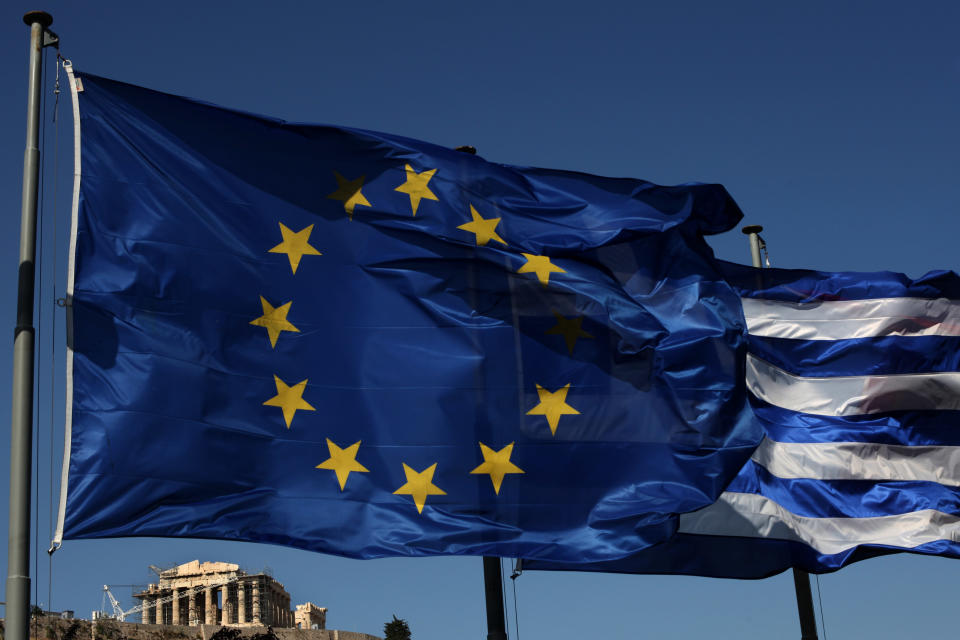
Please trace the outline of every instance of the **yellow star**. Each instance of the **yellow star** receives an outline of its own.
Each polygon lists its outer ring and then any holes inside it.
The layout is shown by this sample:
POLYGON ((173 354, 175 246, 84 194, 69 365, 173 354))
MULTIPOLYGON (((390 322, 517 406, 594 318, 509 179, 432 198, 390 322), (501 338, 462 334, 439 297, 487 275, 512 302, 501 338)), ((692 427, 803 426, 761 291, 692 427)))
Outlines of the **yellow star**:
POLYGON ((495 490, 498 495, 503 479, 506 474, 521 474, 525 472, 509 460, 511 456, 514 443, 511 443, 499 451, 495 451, 483 443, 479 443, 484 460, 485 461, 469 473, 474 474, 489 474, 495 490))
POLYGON ((344 208, 352 221, 354 210, 356 205, 371 206, 361 191, 365 175, 355 180, 347 180, 337 172, 334 172, 338 185, 337 190, 326 198, 342 201, 344 204, 344 208))
POLYGON ((549 256, 542 256, 525 253, 520 253, 525 257, 527 261, 518 271, 518 273, 535 273, 542 284, 547 287, 549 281, 549 275, 553 272, 566 273, 565 270, 551 263, 549 256))
POLYGON ((556 311, 551 310, 558 323, 544 333, 551 335, 562 335, 568 348, 569 353, 572 354, 576 342, 579 337, 591 338, 595 337, 582 329, 583 316, 579 316, 571 318, 567 318, 556 311))
POLYGON ((447 495, 444 491, 432 484, 433 477, 437 464, 435 463, 421 472, 417 472, 405 463, 403 463, 404 470, 407 482, 395 491, 394 494, 401 495, 412 495, 419 514, 422 512, 427 496, 432 495, 447 495))
POLYGON ((542 415, 546 416, 552 435, 555 435, 560 417, 563 415, 578 415, 581 413, 566 403, 566 397, 571 385, 568 384, 554 392, 550 392, 538 384, 536 386, 540 403, 526 413, 529 415, 542 415))
POLYGON ((279 224, 283 240, 283 242, 268 250, 272 253, 283 253, 287 254, 293 273, 295 274, 301 259, 303 255, 322 255, 319 251, 309 244, 309 238, 314 225, 312 224, 297 232, 294 232, 282 223, 279 224))
POLYGON ((486 219, 482 218, 471 204, 470 209, 472 221, 459 226, 456 228, 470 232, 475 234, 475 238, 477 246, 484 246, 491 240, 495 240, 506 246, 507 244, 496 232, 495 230, 501 219, 497 218, 486 219))
POLYGON ((266 328, 270 339, 271 345, 274 349, 280 333, 284 331, 295 332, 300 331, 286 319, 290 308, 292 301, 275 308, 262 296, 260 296, 263 312, 262 316, 250 322, 251 325, 260 326, 266 328))
POLYGON ((365 473, 369 471, 354 458, 356 458, 361 441, 355 443, 344 449, 340 448, 328 438, 326 440, 330 456, 327 460, 316 466, 317 469, 333 470, 338 480, 341 491, 343 491, 348 478, 351 472, 361 472, 365 473))
POLYGON ((298 409, 314 411, 315 409, 310 404, 303 400, 302 395, 306 387, 308 380, 304 380, 292 386, 286 385, 278 376, 274 375, 274 378, 277 391, 277 395, 262 403, 266 406, 281 407, 287 428, 289 429, 293 418, 298 409))
POLYGON ((427 187, 430 180, 436 173, 437 169, 426 170, 418 174, 409 164, 405 164, 406 180, 402 185, 398 186, 395 190, 409 195, 414 217, 417 212, 421 199, 438 200, 434 193, 427 187))

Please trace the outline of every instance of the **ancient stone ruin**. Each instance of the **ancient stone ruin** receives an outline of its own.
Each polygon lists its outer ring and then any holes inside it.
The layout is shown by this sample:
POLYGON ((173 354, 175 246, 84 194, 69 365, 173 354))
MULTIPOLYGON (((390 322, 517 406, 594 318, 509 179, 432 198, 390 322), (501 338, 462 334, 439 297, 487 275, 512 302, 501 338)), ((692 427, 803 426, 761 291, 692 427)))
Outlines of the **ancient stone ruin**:
POLYGON ((225 625, 241 627, 268 626, 279 628, 325 629, 326 609, 309 603, 298 605, 296 613, 291 610, 290 596, 282 584, 266 573, 248 574, 235 564, 220 562, 201 562, 194 560, 159 573, 159 582, 148 586, 146 590, 133 595, 140 600, 142 624, 173 625, 225 625))

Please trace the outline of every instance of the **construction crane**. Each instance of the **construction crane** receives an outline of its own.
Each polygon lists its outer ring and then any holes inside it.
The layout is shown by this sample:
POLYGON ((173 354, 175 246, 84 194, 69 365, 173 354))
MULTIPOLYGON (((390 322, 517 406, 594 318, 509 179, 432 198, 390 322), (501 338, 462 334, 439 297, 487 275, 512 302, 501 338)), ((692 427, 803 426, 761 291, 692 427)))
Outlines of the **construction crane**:
POLYGON ((125 613, 119 603, 110 590, 109 585, 103 585, 103 593, 99 617, 103 617, 116 619, 120 621, 124 620, 125 613), (106 603, 108 599, 112 608, 112 614, 106 614, 106 603))

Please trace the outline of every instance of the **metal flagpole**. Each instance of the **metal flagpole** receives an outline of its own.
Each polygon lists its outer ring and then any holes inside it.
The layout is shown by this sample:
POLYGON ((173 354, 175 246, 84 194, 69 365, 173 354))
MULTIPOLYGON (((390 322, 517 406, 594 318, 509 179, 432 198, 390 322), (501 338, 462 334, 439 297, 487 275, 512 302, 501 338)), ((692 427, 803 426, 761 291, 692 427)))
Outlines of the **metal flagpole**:
MULTIPOLYGON (((806 571, 794 567, 793 574, 801 632, 801 640, 818 640, 809 575, 806 571)), ((759 224, 742 227, 742 232, 748 236, 751 251, 752 265, 756 268, 762 268, 761 253, 761 240, 759 234, 763 229, 759 224)))
POLYGON ((759 225, 750 225, 742 228, 742 232, 748 236, 751 251, 752 265, 756 268, 762 268, 761 252, 760 247, 760 239, 759 234, 763 229, 763 227, 759 225))
POLYGON ((798 610, 801 628, 801 640, 817 640, 817 635, 815 617, 812 598, 809 574, 805 571, 795 568, 793 568, 793 574, 798 610))
POLYGON ((30 553, 32 428, 33 414, 34 347, 35 341, 33 326, 38 185, 40 151, 38 146, 40 117, 42 48, 57 42, 57 37, 46 29, 52 24, 52 17, 45 12, 33 11, 24 15, 23 20, 30 28, 30 42, 26 142, 24 161, 17 305, 13 366, 8 554, 8 574, 6 586, 6 620, 5 637, 9 640, 29 640, 30 592, 29 557, 30 553))
POLYGON ((500 558, 484 556, 483 561, 487 623, 488 629, 487 640, 507 640, 505 620, 505 615, 500 558))
MULTIPOLYGON (((502 583, 502 573, 499 557, 483 556, 483 563, 487 624, 488 629, 487 640, 507 640, 505 618, 505 613, 502 583)), ((454 148, 460 152, 474 155, 478 152, 475 147, 468 145, 462 145, 454 148)))

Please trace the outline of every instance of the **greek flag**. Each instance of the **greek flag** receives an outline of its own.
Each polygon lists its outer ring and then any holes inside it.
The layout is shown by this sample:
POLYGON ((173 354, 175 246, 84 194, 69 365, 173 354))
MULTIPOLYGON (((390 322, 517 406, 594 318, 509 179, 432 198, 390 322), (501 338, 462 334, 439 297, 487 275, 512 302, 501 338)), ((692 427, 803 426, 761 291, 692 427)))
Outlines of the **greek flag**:
POLYGON ((915 281, 896 273, 836 273, 725 266, 730 280, 741 295, 749 343, 744 373, 754 411, 766 431, 764 441, 714 505, 680 516, 677 533, 668 541, 617 562, 586 566, 564 566, 527 563, 528 568, 683 574, 758 579, 795 567, 822 574, 866 558, 902 551, 960 557, 960 320, 960 278, 953 272, 933 272, 915 281))

